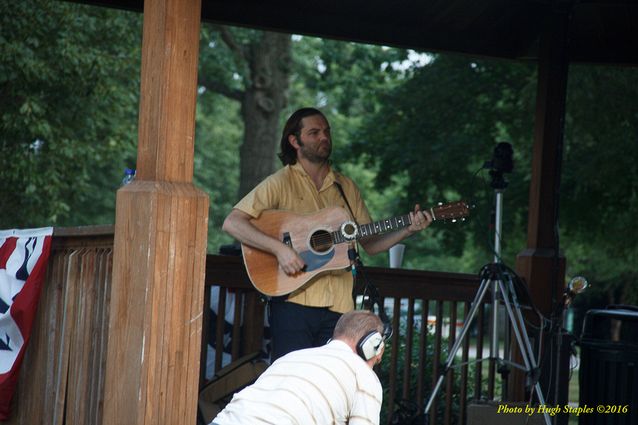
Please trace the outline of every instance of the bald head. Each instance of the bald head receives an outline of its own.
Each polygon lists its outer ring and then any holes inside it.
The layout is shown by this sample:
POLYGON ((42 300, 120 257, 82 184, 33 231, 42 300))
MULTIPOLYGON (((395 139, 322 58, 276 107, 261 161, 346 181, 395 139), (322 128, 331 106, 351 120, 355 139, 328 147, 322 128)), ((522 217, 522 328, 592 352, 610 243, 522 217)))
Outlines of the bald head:
POLYGON ((383 324, 379 317, 370 311, 364 310, 356 310, 345 313, 341 316, 336 325, 333 334, 333 339, 351 341, 355 343, 359 341, 364 336, 375 330, 382 334, 383 334, 383 324))

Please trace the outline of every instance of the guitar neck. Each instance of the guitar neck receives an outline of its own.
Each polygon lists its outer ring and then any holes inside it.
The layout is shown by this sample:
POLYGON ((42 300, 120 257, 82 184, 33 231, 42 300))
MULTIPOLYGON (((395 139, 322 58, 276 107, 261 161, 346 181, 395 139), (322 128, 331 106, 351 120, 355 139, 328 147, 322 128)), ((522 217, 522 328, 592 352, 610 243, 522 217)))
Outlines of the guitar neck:
MULTIPOLYGON (((358 230, 354 239, 359 239, 402 229, 411 225, 410 214, 406 214, 397 217, 381 220, 358 226, 358 230)), ((433 221, 438 220, 451 220, 453 223, 458 218, 464 218, 469 214, 468 205, 462 201, 444 204, 428 209, 433 221)), ((342 234, 341 229, 330 234, 334 244, 338 243, 351 242, 353 238, 348 238, 342 234)), ((355 232, 346 232, 347 234, 351 235, 355 232)))
MULTIPOLYGON (((375 235, 389 232, 399 230, 412 224, 411 223, 409 214, 406 214, 396 217, 377 221, 365 224, 359 226, 359 230, 356 239, 359 239, 375 235)), ((343 243, 348 241, 341 233, 340 231, 332 232, 332 238, 334 243, 343 243)))

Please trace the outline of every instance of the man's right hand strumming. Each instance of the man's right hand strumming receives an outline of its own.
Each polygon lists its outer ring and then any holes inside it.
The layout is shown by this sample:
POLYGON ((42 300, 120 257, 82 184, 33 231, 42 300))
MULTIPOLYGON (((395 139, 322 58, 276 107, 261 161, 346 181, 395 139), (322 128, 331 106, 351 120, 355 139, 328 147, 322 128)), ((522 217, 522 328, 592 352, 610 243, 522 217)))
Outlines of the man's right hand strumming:
POLYGON ((298 254, 291 248, 285 244, 281 244, 281 246, 276 253, 276 256, 280 267, 285 273, 289 275, 293 275, 303 270, 305 266, 304 262, 298 254))
POLYGON ((222 230, 228 233, 240 242, 273 254, 277 259, 280 267, 287 275, 293 275, 303 270, 305 263, 292 248, 278 240, 267 235, 259 230, 250 222, 252 217, 244 212, 234 208, 223 223, 222 230))

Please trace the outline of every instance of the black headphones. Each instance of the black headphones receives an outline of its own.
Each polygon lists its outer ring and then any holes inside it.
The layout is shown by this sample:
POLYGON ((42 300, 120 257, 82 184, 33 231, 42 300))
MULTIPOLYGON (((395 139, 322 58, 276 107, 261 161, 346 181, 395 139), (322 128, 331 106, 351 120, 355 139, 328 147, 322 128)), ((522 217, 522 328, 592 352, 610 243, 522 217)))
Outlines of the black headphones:
POLYGON ((383 335, 376 330, 373 330, 361 338, 357 344, 357 352, 361 358, 367 361, 373 358, 381 353, 383 349, 384 345, 384 340, 383 335))

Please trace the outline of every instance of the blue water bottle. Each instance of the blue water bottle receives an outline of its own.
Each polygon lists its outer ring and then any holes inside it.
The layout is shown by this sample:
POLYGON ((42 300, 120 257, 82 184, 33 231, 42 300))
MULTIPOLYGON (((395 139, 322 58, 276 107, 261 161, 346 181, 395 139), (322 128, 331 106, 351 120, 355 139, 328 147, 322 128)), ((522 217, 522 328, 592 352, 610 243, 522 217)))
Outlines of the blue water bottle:
POLYGON ((135 169, 125 168, 123 180, 122 178, 122 186, 126 185, 132 181, 133 181, 136 172, 135 169))

